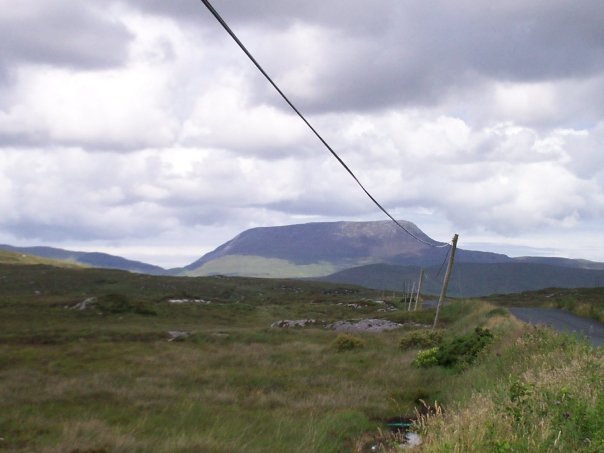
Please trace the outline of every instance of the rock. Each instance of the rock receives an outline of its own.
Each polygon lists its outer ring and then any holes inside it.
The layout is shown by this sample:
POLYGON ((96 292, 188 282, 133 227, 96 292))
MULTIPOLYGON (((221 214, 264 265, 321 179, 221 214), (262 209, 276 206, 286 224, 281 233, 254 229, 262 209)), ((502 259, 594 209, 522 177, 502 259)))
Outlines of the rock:
POLYGON ((91 308, 91 306, 95 304, 96 302, 96 298, 94 297, 90 297, 86 299, 68 308, 71 308, 69 309, 81 310, 85 310, 91 308))
POLYGON ((168 335, 170 336, 169 342, 177 340, 182 340, 187 337, 190 336, 190 332, 182 331, 168 331, 168 335))
POLYGON ((422 444, 422 440, 420 435, 416 433, 412 432, 407 432, 405 435, 406 444, 404 444, 405 446, 410 447, 414 447, 418 446, 422 444))
POLYGON ((332 324, 328 327, 334 330, 342 332, 357 332, 361 331, 374 332, 378 332, 397 329, 404 325, 390 321, 379 319, 365 319, 358 321, 338 321, 332 324))
POLYGON ((319 322, 314 319, 302 319, 298 320, 283 320, 277 321, 271 324, 271 328, 283 328, 304 327, 310 326, 315 325, 319 322))
POLYGON ((343 305, 350 308, 357 309, 363 308, 363 305, 358 304, 354 303, 344 303, 341 302, 336 304, 337 305, 343 305))
POLYGON ((168 299, 168 303, 175 304, 184 304, 188 303, 195 304, 202 304, 206 305, 211 304, 211 301, 209 301, 202 299, 168 299))

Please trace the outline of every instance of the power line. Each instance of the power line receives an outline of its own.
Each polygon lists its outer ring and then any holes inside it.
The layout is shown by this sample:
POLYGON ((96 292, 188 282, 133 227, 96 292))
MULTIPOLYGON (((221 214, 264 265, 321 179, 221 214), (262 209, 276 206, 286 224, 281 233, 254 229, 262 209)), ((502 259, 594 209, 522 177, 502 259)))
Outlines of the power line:
POLYGON ((452 249, 448 248, 443 261, 435 278, 438 278, 440 275, 447 261, 449 254, 451 250, 452 249))
POLYGON ((437 245, 429 242, 415 235, 406 228, 391 215, 371 194, 363 185, 352 171, 347 165, 295 106, 277 85, 239 39, 220 15, 208 0, 201 0, 202 2, 246 55, 274 88, 292 109, 304 122, 321 142, 352 177, 364 192, 378 208, 400 228, 416 240, 432 247, 447 247, 448 244, 437 245))

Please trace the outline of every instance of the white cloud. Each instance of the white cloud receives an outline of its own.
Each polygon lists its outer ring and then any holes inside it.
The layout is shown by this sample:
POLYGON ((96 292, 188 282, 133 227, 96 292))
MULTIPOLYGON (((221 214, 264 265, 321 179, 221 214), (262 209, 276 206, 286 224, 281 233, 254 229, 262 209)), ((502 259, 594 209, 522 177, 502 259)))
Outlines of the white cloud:
MULTIPOLYGON (((383 218, 358 187, 206 13, 202 6, 181 2, 128 3, 109 0, 91 6, 63 0, 45 23, 49 8, 44 2, 27 0, 0 13, 0 24, 11 22, 18 13, 31 34, 19 33, 10 49, 10 70, 0 77, 0 238, 100 247, 137 254, 174 248, 177 256, 189 256, 187 242, 204 251, 247 227, 315 220, 383 218), (65 27, 57 36, 71 35, 70 28, 83 34, 78 46, 63 38, 47 44, 43 39, 54 28, 65 27), (114 31, 116 39, 104 41, 114 31)), ((366 2, 337 0, 326 2, 248 2, 232 1, 220 6, 252 51, 371 192, 398 216, 426 225, 437 235, 453 230, 486 243, 489 237, 521 245, 544 229, 551 236, 583 231, 597 242, 604 209, 604 109, 604 56, 596 2, 570 7, 564 2, 508 2, 487 8, 468 0, 454 8, 446 2, 413 2, 405 7, 393 0, 375 1, 372 15, 365 14, 366 2), (583 21, 563 21, 571 14, 583 21)))

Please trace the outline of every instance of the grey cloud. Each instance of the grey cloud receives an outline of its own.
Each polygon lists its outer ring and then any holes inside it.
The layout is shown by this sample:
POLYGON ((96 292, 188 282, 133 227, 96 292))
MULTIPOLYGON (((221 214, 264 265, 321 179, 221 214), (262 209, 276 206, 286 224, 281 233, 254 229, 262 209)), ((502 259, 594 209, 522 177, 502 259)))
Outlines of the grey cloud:
MULTIPOLYGON (((360 0, 301 1, 295 0, 281 0, 277 2, 270 0, 212 0, 211 3, 215 8, 227 21, 241 25, 259 25, 260 27, 285 28, 290 26, 294 23, 309 22, 339 28, 345 28, 355 32, 364 33, 378 30, 384 27, 384 21, 389 22, 394 18, 378 14, 370 14, 372 12, 388 10, 394 3, 390 0, 375 0, 371 2, 369 14, 367 2, 360 0)), ((195 22, 202 21, 214 21, 204 4, 199 0, 173 0, 169 2, 161 0, 148 0, 135 6, 148 13, 171 16, 195 22)))
POLYGON ((132 35, 122 24, 105 18, 88 3, 76 1, 24 1, 10 12, 8 7, 4 13, 0 13, 0 53, 3 57, 2 62, 4 72, 14 63, 28 62, 34 64, 44 64, 83 69, 94 69, 114 67, 124 63, 128 54, 128 45, 132 35))
MULTIPOLYGON (((226 19, 244 32, 241 37, 252 47, 258 47, 251 29, 260 34, 268 28, 287 28, 299 23, 321 27, 333 34, 334 39, 323 42, 326 59, 318 61, 293 61, 288 49, 281 47, 277 40, 270 49, 260 49, 257 54, 268 69, 284 65, 279 63, 289 58, 288 68, 299 66, 301 70, 310 68, 315 74, 311 97, 289 92, 305 110, 317 112, 383 108, 398 105, 434 105, 453 91, 472 88, 488 79, 511 81, 535 81, 590 77, 604 70, 604 30, 601 26, 602 11, 601 2, 595 0, 582 2, 580 6, 568 1, 505 2, 487 5, 479 1, 450 2, 442 0, 438 2, 385 0, 371 3, 356 1, 301 2, 233 1, 214 2, 226 19)), ((164 2, 155 1, 145 5, 148 9, 169 14, 193 14, 193 10, 204 9, 202 3, 164 2)), ((266 88, 262 80, 257 87, 261 94, 266 88)), ((277 70, 273 74, 278 79, 283 71, 277 70)), ((215 34, 224 33, 216 27, 215 34)), ((268 102, 279 102, 268 97, 268 102)))
POLYGON ((352 217, 371 214, 375 211, 374 206, 364 200, 364 194, 359 191, 358 196, 355 200, 351 200, 343 199, 341 194, 334 194, 328 197, 311 197, 303 196, 265 205, 268 209, 285 214, 293 216, 320 216, 341 218, 342 217, 352 217))

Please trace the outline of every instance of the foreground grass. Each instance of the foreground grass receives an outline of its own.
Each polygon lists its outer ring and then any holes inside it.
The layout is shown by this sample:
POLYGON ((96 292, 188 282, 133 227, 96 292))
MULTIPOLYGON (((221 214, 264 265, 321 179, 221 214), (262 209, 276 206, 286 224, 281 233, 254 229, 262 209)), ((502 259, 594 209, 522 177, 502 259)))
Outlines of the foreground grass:
POLYGON ((423 419, 422 428, 426 436, 423 450, 429 452, 567 452, 574 451, 597 452, 604 450, 604 350, 592 347, 583 340, 566 335, 559 335, 548 329, 525 327, 515 328, 514 341, 499 350, 495 356, 457 378, 456 387, 466 382, 474 388, 470 394, 464 395, 441 416, 428 416, 423 419))

